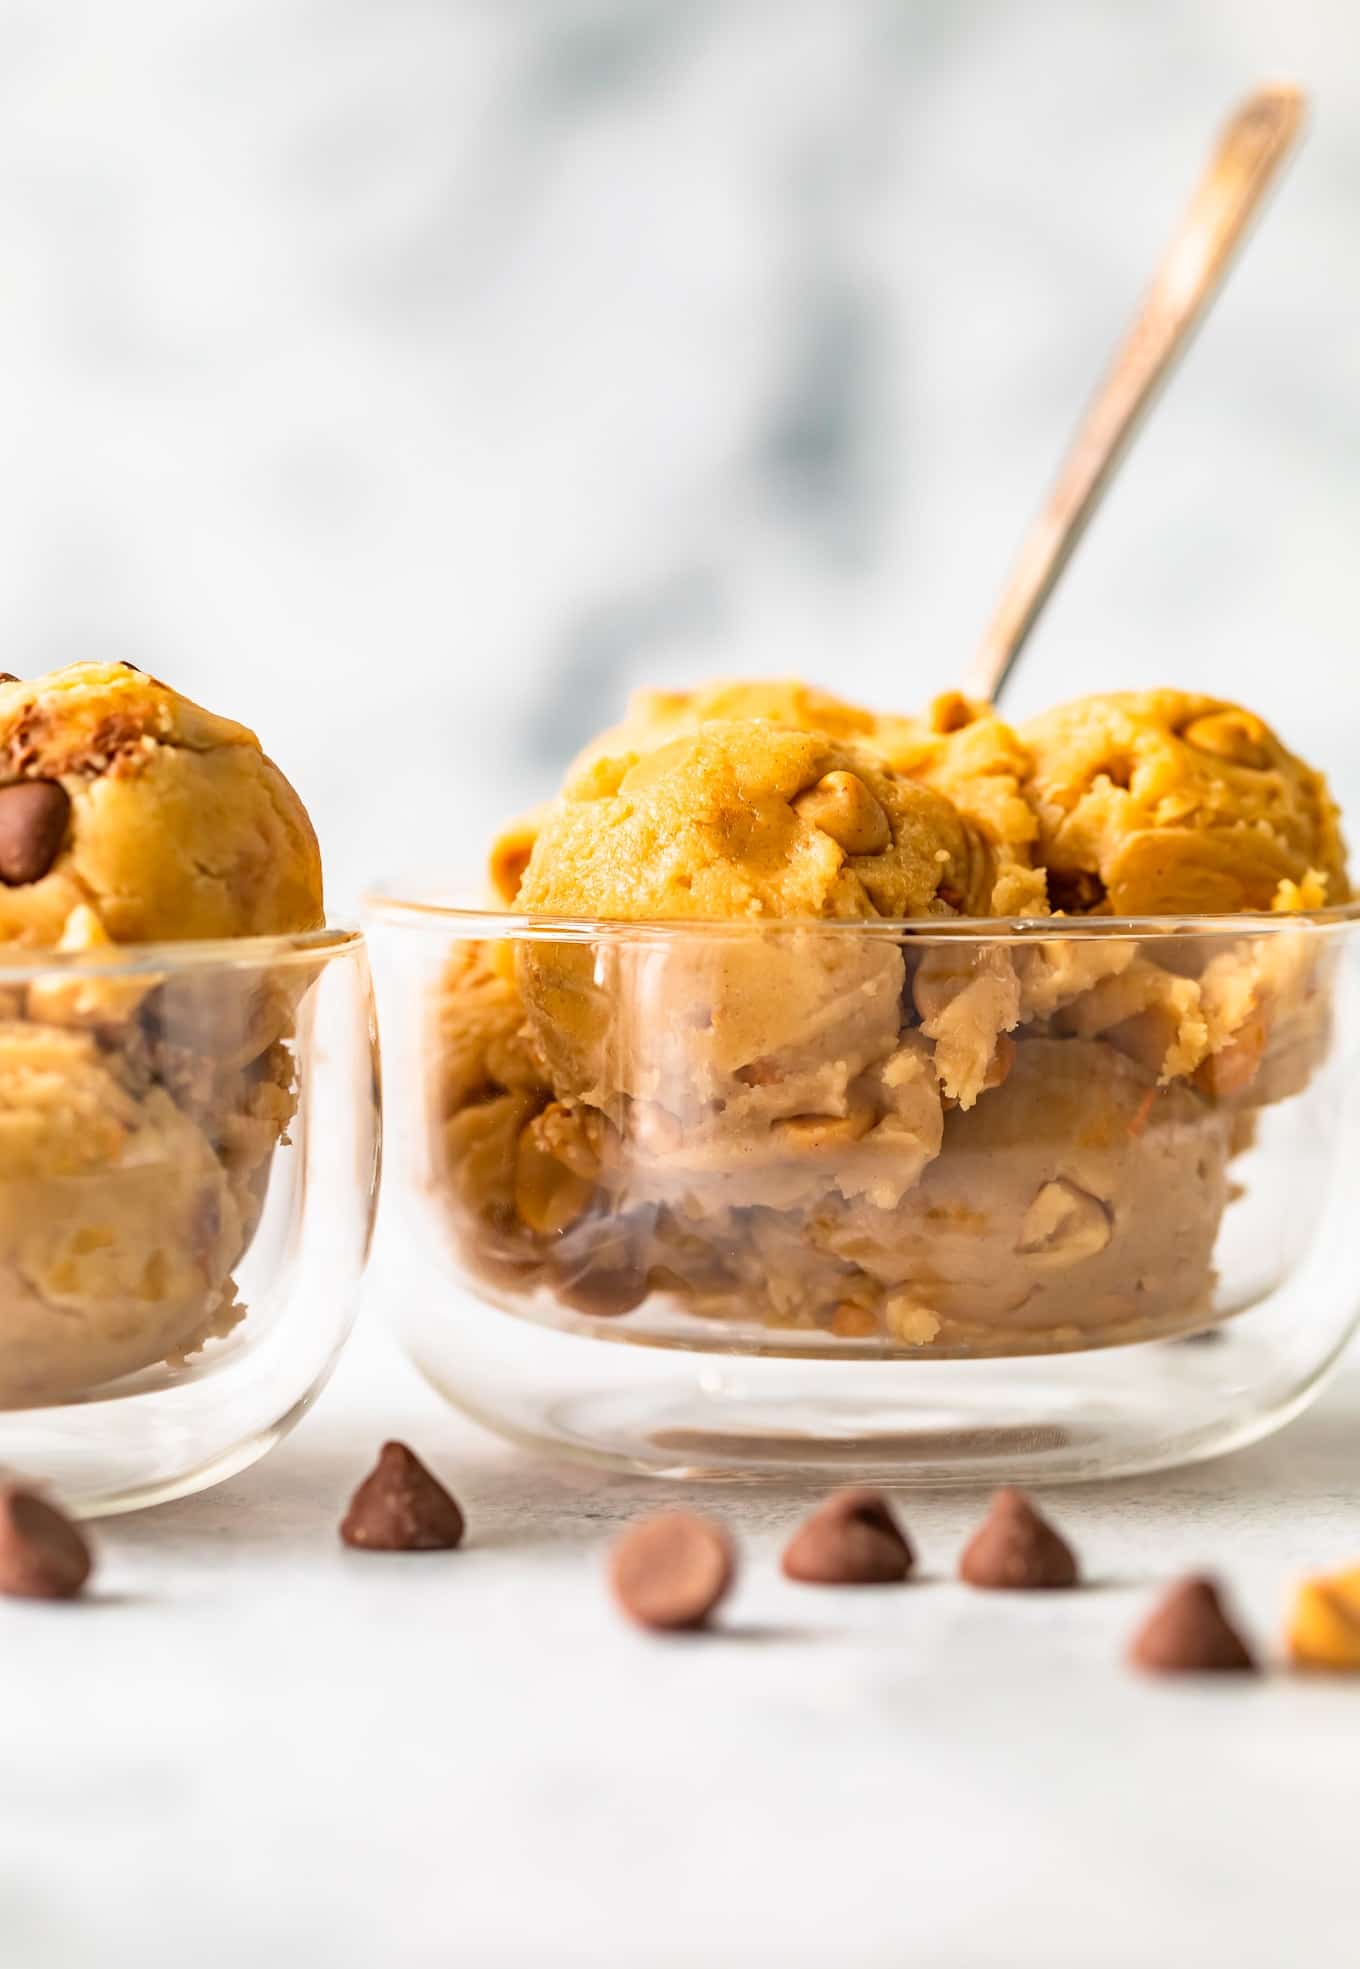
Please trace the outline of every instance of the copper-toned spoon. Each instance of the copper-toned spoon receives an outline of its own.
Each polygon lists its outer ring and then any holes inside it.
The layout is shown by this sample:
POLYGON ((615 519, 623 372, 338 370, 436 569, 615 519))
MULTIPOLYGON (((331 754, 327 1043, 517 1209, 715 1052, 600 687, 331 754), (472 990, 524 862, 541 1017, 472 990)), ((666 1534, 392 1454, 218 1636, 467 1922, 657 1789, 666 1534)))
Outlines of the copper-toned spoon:
POLYGON ((1251 219, 1301 132, 1305 107, 1303 91, 1286 84, 1272 84, 1251 95, 1231 117, 1128 334, 1082 422, 1048 499, 1031 527, 965 682, 970 696, 995 700, 1158 388, 1218 290, 1251 219))

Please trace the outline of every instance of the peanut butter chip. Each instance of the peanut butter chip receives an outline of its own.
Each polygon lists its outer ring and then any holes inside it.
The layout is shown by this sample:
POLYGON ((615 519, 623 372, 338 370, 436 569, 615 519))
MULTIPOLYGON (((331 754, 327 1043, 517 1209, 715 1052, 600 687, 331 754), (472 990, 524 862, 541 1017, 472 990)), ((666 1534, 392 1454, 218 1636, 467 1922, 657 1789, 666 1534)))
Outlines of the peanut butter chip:
POLYGON ((1023 1590, 1069 1589, 1078 1583, 1078 1565, 1071 1548, 1019 1490, 1007 1487, 995 1493, 989 1515, 960 1555, 959 1574, 966 1583, 985 1590, 1023 1590))
POLYGON ((1192 1082, 1199 1091, 1211 1099, 1230 1099, 1246 1091, 1255 1079, 1262 1061, 1268 1036, 1267 1020, 1258 1012, 1248 1020, 1230 1042, 1202 1062, 1192 1076, 1192 1082))
POLYGON ((464 1536, 465 1525, 460 1506, 406 1445, 390 1441, 383 1445, 374 1469, 355 1492, 339 1530, 343 1542, 354 1548, 379 1551, 424 1551, 456 1549, 464 1536))
POLYGON ((863 1138, 873 1126, 876 1118, 872 1108, 864 1107, 842 1116, 798 1115, 787 1117, 774 1123, 774 1132, 779 1139, 793 1150, 809 1153, 818 1153, 849 1145, 863 1138))
POLYGON ((38 880, 50 870, 64 839, 70 810, 70 797, 60 782, 48 780, 17 781, 0 789, 0 881, 9 886, 21 886, 38 880))
POLYGON ((828 774, 793 803, 800 817, 831 837, 849 855, 881 854, 892 842, 891 828, 886 814, 863 780, 851 772, 840 770, 828 774))
POLYGON ((1303 1581, 1297 1590, 1288 1631, 1289 1653, 1296 1666, 1336 1673, 1360 1674, 1360 1566, 1342 1573, 1303 1581))
POLYGON ((1252 1673, 1258 1668, 1254 1657, 1225 1612, 1215 1583, 1208 1578, 1191 1576, 1171 1588, 1136 1635, 1128 1656, 1132 1665, 1149 1673, 1252 1673))
POLYGON ((1195 719, 1183 729, 1181 736, 1188 744, 1217 758, 1258 770, 1266 770, 1271 763, 1266 730, 1259 719, 1247 712, 1235 708, 1195 719))
POLYGON ((31 1599, 70 1599, 80 1593, 92 1569, 92 1554, 80 1530, 61 1510, 32 1491, 11 1484, 0 1490, 0 1594, 31 1599))
POLYGON ((852 1488, 832 1494, 799 1528, 782 1554, 782 1569, 788 1578, 805 1583, 840 1585, 897 1583, 908 1578, 914 1563, 914 1552, 882 1493, 868 1488, 852 1488))
POLYGON ((1109 1209, 1097 1198, 1065 1178, 1056 1178, 1043 1185, 1030 1203, 1022 1223, 1016 1249, 1023 1255, 1068 1264, 1099 1254, 1111 1241, 1113 1230, 1109 1209))
POLYGON ((542 1137, 532 1124, 522 1133, 516 1149, 514 1195, 516 1214, 527 1227, 541 1235, 554 1236, 566 1230, 583 1213, 591 1199, 594 1186, 543 1147, 542 1137))
POLYGON ((724 1529, 712 1520, 682 1510, 650 1516, 629 1528, 615 1542, 610 1556, 609 1575, 614 1597, 625 1614, 640 1625, 657 1630, 672 1631, 701 1628, 729 1590, 736 1570, 733 1549, 724 1529))

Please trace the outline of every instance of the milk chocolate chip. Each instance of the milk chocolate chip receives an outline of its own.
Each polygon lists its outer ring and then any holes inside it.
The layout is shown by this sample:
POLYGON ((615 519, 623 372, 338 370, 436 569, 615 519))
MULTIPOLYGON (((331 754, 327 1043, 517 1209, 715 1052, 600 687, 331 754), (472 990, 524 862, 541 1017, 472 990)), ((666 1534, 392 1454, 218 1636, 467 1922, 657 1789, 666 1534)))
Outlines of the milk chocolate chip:
POLYGON ((669 1511, 644 1519, 621 1534, 612 1547, 609 1564, 610 1584, 619 1606, 633 1621, 648 1628, 670 1631, 701 1628, 730 1589, 736 1564, 731 1544, 723 1528, 710 1519, 684 1511, 669 1511))
POLYGON ((79 1594, 93 1568, 90 1550, 80 1530, 58 1507, 19 1485, 0 1487, 0 1594, 31 1599, 69 1599, 79 1594))
POLYGON ((966 1545, 959 1563, 960 1578, 978 1588, 997 1590, 1036 1590, 1073 1588, 1078 1582, 1078 1566, 1071 1548, 1019 1490, 1009 1487, 996 1491, 988 1517, 966 1545))
POLYGON ((558 1298, 576 1310, 600 1318, 620 1317, 635 1310, 647 1296, 649 1285, 647 1269, 639 1261, 632 1236, 587 1222, 583 1239, 569 1241, 554 1257, 553 1268, 558 1298))
POLYGON ((1134 1638, 1128 1659, 1139 1670, 1157 1674, 1196 1673, 1251 1673, 1257 1670, 1255 1658, 1225 1612, 1215 1583, 1210 1578, 1193 1576, 1174 1584, 1134 1638))
POLYGON ((909 1577, 915 1556, 884 1495, 868 1488, 851 1488, 833 1494, 800 1526, 783 1553, 782 1568, 787 1577, 801 1582, 837 1585, 898 1583, 909 1577))
POLYGON ((21 886, 38 880, 48 872, 57 856, 65 834, 71 805, 66 789, 58 782, 50 780, 27 780, 0 787, 0 881, 9 886, 21 886))
POLYGON ((374 1469, 355 1492, 340 1529, 341 1539, 357 1549, 389 1551, 455 1550, 463 1538, 465 1526, 460 1506, 406 1445, 396 1442, 384 1443, 374 1469))

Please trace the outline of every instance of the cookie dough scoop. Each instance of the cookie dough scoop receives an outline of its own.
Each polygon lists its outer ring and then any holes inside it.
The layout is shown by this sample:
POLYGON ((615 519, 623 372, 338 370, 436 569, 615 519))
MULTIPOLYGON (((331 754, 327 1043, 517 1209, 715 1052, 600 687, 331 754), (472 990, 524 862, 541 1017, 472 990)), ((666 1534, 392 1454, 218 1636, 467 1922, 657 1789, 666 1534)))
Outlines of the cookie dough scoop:
POLYGON ((595 1108, 628 1137, 632 1179, 662 1190, 722 1181, 728 1199, 791 1206, 825 1183, 831 1157, 852 1189, 881 1183, 898 1194, 938 1146, 940 1098, 922 1045, 902 1031, 903 956, 897 940, 850 932, 881 918, 953 917, 990 890, 991 864, 985 846, 945 798, 898 775, 864 747, 755 720, 714 722, 645 754, 593 760, 571 781, 546 816, 521 887, 519 905, 534 916, 609 919, 599 934, 521 944, 517 968, 529 1025, 559 1099, 595 1108), (619 923, 668 925, 660 934, 621 932, 619 923), (695 922, 692 937, 670 927, 695 922))
MULTIPOLYGON (((52 968, 4 993, 0 1011, 0 1405, 76 1399, 121 1376, 188 1356, 241 1317, 232 1275, 258 1224, 272 1157, 296 1106, 291 1037, 306 970, 273 962, 267 948, 256 961, 105 972, 98 964, 52 968)), ((317 839, 299 796, 245 727, 210 713, 129 664, 81 663, 32 680, 0 679, 0 943, 20 955, 98 956, 121 947, 293 935, 325 920, 317 839)))
POLYGON ((28 946, 60 946, 74 915, 88 910, 107 940, 121 944, 288 933, 320 926, 324 918, 320 853, 312 825, 297 793, 246 727, 217 716, 128 664, 77 663, 30 681, 0 681, 0 941, 28 946))

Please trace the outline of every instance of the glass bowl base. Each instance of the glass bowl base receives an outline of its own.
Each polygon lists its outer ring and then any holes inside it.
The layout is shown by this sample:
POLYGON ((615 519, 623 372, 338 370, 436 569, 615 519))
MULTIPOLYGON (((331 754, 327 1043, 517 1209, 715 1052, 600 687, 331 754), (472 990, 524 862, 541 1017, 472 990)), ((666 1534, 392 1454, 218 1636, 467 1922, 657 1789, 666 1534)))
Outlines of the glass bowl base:
POLYGON ((1097 1351, 1001 1361, 882 1361, 696 1356, 671 1350, 609 1344, 481 1313, 473 1347, 459 1321, 442 1330, 427 1322, 406 1337, 414 1361, 434 1387, 473 1419, 516 1443, 597 1467, 684 1481, 819 1479, 927 1487, 1084 1482, 1168 1468, 1224 1453, 1268 1435, 1308 1404, 1326 1370, 1300 1382, 1282 1374, 1277 1352, 1244 1317, 1202 1336, 1097 1351), (1274 1382, 1275 1398, 1263 1403, 1262 1387, 1274 1382))
POLYGON ((327 1363, 306 1393, 272 1416, 257 1399, 246 1401, 232 1388, 194 1388, 124 1397, 109 1401, 0 1413, 0 1475, 43 1485, 74 1517, 89 1519, 129 1512, 197 1493, 248 1469, 280 1441, 309 1409, 328 1376, 333 1363, 327 1363))

